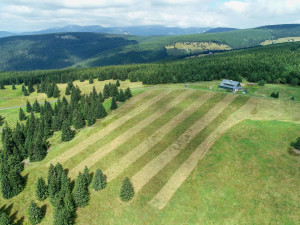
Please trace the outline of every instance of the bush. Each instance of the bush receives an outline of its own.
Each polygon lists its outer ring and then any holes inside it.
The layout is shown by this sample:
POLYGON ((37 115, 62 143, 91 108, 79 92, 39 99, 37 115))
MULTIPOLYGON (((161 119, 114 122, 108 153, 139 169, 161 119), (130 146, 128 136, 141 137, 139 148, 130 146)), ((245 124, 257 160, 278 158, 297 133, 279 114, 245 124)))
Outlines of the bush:
POLYGON ((260 80, 259 82, 258 80, 258 84, 261 86, 264 86, 266 82, 264 80, 260 80))
POLYGON ((295 149, 300 150, 300 137, 298 137, 296 141, 291 143, 290 145, 295 148, 295 149))

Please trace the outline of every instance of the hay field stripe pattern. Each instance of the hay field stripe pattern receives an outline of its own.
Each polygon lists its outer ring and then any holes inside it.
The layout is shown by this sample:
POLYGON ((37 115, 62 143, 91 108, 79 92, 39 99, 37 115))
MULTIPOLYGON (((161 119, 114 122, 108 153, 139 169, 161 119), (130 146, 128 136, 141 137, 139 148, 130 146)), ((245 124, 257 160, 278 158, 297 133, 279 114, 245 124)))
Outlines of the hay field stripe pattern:
POLYGON ((214 96, 214 93, 207 93, 202 95, 194 102, 188 107, 175 117, 166 124, 157 130, 149 137, 119 160, 119 162, 111 166, 103 172, 107 177, 107 181, 109 182, 117 177, 127 168, 147 152, 160 141, 179 124, 187 118, 203 105, 203 104, 213 96, 214 96))
MULTIPOLYGON (((165 96, 171 92, 172 91, 165 91, 146 101, 141 105, 140 106, 135 108, 131 111, 125 115, 113 122, 107 126, 86 139, 71 148, 48 163, 49 167, 50 163, 54 164, 58 162, 62 164, 68 160, 69 159, 85 150, 88 147, 92 145, 112 131, 123 124, 130 119, 134 117, 142 111, 147 108, 151 105, 160 100, 165 96)), ((130 101, 123 105, 127 105, 128 108, 132 107, 138 102, 146 97, 152 93, 154 92, 150 91, 147 91, 135 97, 130 101)))
POLYGON ((85 166, 89 167, 90 168, 105 156, 114 150, 122 144, 127 140, 143 129, 145 128, 157 119, 166 113, 178 104, 185 100, 188 96, 192 94, 193 92, 191 89, 180 94, 173 100, 167 104, 162 108, 158 110, 150 116, 139 122, 138 124, 133 127, 129 129, 124 133, 113 140, 107 144, 98 149, 98 150, 85 159, 79 164, 71 170, 70 171, 70 176, 73 177, 77 175, 79 171, 83 170, 85 166))
POLYGON ((232 114, 229 118, 222 123, 204 140, 190 156, 177 170, 163 187, 153 198, 149 203, 153 206, 159 209, 163 209, 175 193, 188 177, 195 168, 200 160, 202 159, 216 140, 231 127, 243 120, 251 117, 251 113, 256 106, 256 99, 252 98, 236 112, 232 114))
POLYGON ((134 189, 136 193, 140 191, 149 181, 151 179, 162 169, 178 155, 182 149, 184 149, 187 145, 196 135, 213 121, 237 96, 229 94, 223 99, 219 102, 212 108, 201 118, 184 132, 172 145, 167 148, 155 158, 146 165, 137 173, 131 178, 132 184, 133 182, 134 189))

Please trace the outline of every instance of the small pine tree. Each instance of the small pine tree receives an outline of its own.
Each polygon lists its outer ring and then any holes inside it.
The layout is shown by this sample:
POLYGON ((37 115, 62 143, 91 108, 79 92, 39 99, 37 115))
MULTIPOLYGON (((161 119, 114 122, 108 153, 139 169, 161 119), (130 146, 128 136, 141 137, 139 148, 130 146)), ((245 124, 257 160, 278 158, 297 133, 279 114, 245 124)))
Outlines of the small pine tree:
POLYGON ((37 113, 41 112, 40 111, 40 105, 36 99, 32 106, 33 111, 37 113))
POLYGON ((293 102, 295 99, 293 95, 291 99, 293 102))
POLYGON ((296 141, 291 143, 291 146, 295 148, 296 149, 300 150, 300 137, 298 137, 296 141))
POLYGON ((97 108, 98 112, 98 117, 96 118, 100 119, 103 118, 107 116, 107 113, 102 103, 99 103, 98 110, 97 108))
POLYGON ((14 224, 10 219, 8 215, 7 215, 5 211, 2 211, 0 208, 0 224, 3 225, 14 225, 14 224))
POLYGON ((93 84, 94 83, 93 78, 94 80, 94 76, 92 74, 89 78, 89 84, 93 84))
POLYGON ((15 90, 16 89, 15 84, 12 84, 12 90, 15 90))
POLYGON ((0 128, 4 123, 5 117, 4 117, 0 115, 0 128))
POLYGON ((75 133, 70 127, 68 123, 68 121, 64 121, 62 126, 62 130, 61 139, 62 141, 67 142, 73 139, 75 135, 75 133))
POLYGON ((41 88, 39 83, 37 83, 37 93, 41 93, 41 88))
POLYGON ((36 187, 36 196, 39 201, 42 201, 46 199, 48 195, 48 188, 43 178, 38 178, 37 184, 36 187))
POLYGON ((52 84, 54 85, 53 96, 55 98, 59 98, 60 96, 60 92, 58 86, 56 84, 52 84))
POLYGON ((130 88, 128 87, 125 92, 125 98, 128 99, 132 97, 132 94, 130 88))
POLYGON ((20 108, 19 113, 19 120, 21 121, 26 120, 26 116, 23 110, 21 109, 23 108, 20 108))
POLYGON ((27 101, 26 105, 26 109, 27 113, 30 113, 32 111, 32 107, 30 103, 27 101))
POLYGON ((133 186, 128 177, 127 176, 124 180, 122 185, 121 188, 120 196, 121 200, 126 202, 131 200, 133 198, 134 194, 134 190, 133 186))
POLYGON ((73 195, 75 203, 77 207, 83 207, 87 205, 88 205, 89 198, 88 187, 87 187, 85 178, 80 172, 75 182, 74 192, 73 195))
POLYGON ((110 97, 110 92, 109 87, 106 83, 104 86, 103 92, 103 96, 105 100, 106 99, 110 97))
POLYGON ((124 93, 122 89, 121 88, 119 95, 119 99, 118 97, 119 102, 125 102, 126 98, 124 93))
POLYGON ((100 169, 97 169, 93 180, 93 185, 92 185, 94 190, 98 191, 105 188, 107 184, 106 180, 106 176, 104 175, 100 169))
POLYGON ((90 174, 88 169, 86 165, 83 172, 84 179, 85 178, 86 184, 88 187, 91 183, 92 179, 92 175, 90 174))
POLYGON ((25 87, 23 92, 24 96, 29 96, 29 93, 27 89, 25 87))
POLYGON ((116 86, 119 87, 120 85, 120 83, 118 79, 116 82, 116 86))
POLYGON ((112 100, 110 109, 113 110, 117 109, 118 108, 115 97, 113 97, 112 100))
POLYGON ((35 202, 31 201, 29 208, 28 214, 29 216, 29 220, 32 225, 34 225, 39 224, 42 220, 44 216, 44 212, 43 211, 35 202))
POLYGON ((35 91, 31 82, 29 82, 28 85, 28 91, 29 93, 33 93, 35 91))

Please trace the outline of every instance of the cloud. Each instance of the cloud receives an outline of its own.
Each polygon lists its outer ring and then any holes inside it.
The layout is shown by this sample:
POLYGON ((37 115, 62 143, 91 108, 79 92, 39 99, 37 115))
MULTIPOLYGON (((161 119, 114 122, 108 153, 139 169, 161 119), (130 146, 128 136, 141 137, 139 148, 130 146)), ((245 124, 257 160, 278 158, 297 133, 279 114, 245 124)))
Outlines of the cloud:
POLYGON ((0 30, 17 31, 36 30, 72 24, 85 25, 120 26, 153 25, 178 26, 188 27, 189 26, 209 26, 213 27, 224 26, 243 28, 259 26, 268 24, 289 23, 294 23, 300 20, 300 0, 184 0, 119 0, 25 0, 0 0, 0 30))

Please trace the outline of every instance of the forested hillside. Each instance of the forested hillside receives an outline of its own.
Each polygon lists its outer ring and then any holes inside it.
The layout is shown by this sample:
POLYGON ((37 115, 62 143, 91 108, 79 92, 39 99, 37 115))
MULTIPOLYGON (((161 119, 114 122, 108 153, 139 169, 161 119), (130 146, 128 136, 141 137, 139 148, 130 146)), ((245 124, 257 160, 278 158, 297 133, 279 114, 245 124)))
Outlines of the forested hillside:
POLYGON ((284 37, 300 37, 300 25, 287 25, 269 26, 252 29, 247 29, 216 33, 169 36, 154 36, 148 37, 121 35, 113 35, 94 33, 62 33, 42 35, 20 36, 0 38, 0 49, 1 53, 0 60, 0 70, 4 71, 13 70, 17 71, 26 70, 34 70, 57 69, 72 67, 80 68, 113 65, 122 65, 136 63, 146 63, 187 56, 193 54, 206 53, 212 49, 201 50, 196 52, 189 49, 178 49, 177 53, 175 48, 171 53, 166 50, 167 46, 185 43, 192 43, 200 45, 204 43, 223 44, 229 47, 227 49, 236 49, 247 48, 257 46, 267 40, 273 40, 284 37))
POLYGON ((46 71, 14 72, 4 72, 0 74, 1 85, 27 83, 35 84, 48 79, 57 83, 67 83, 65 82, 81 79, 98 78, 98 80, 117 79, 124 80, 129 78, 132 81, 141 81, 145 84, 172 83, 203 81, 225 78, 236 80, 241 80, 243 77, 251 81, 255 82, 263 80, 269 83, 289 83, 295 85, 299 85, 300 77, 300 43, 290 43, 257 47, 249 49, 239 50, 176 61, 167 61, 158 63, 144 64, 138 64, 122 66, 113 66, 77 69, 50 70, 46 71))

